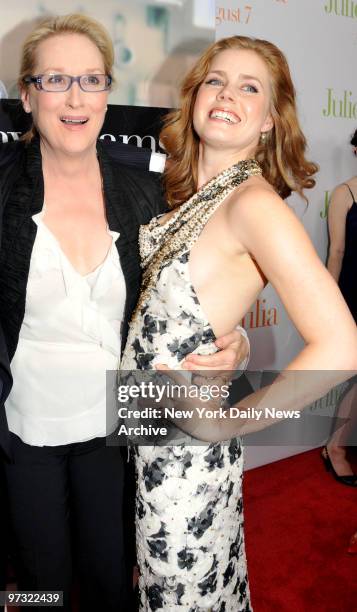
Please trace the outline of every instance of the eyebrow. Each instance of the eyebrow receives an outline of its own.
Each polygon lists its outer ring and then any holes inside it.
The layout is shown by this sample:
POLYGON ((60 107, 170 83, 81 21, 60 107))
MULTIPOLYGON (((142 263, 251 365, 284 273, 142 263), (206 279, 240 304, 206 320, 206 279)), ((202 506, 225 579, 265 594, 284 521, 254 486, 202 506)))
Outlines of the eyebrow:
MULTIPOLYGON (((45 73, 49 72, 53 73, 62 74, 67 74, 63 68, 53 67, 45 67, 42 72, 45 73)), ((85 70, 82 74, 99 73, 103 70, 104 72, 105 68, 100 68, 96 67, 98 68, 89 68, 85 70)))
POLYGON ((262 83, 258 77, 251 75, 244 74, 240 74, 240 77, 245 80, 254 80, 258 82, 262 85, 262 83))
MULTIPOLYGON (((239 74, 239 78, 243 79, 244 80, 254 80, 258 82, 261 86, 263 86, 261 80, 257 77, 252 75, 244 74, 239 74)), ((213 73, 215 73, 224 76, 226 75, 226 72, 221 70, 213 70, 215 69, 208 71, 208 74, 213 73)))

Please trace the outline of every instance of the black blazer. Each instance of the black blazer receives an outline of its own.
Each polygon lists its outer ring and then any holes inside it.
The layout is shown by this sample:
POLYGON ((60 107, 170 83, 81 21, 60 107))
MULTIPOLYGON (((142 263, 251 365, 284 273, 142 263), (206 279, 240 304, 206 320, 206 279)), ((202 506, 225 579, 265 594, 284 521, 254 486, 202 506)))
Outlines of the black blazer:
MULTIPOLYGON (((8 353, 2 328, 0 324, 0 380, 1 384, 0 401, 0 455, 3 453, 8 456, 10 455, 10 445, 9 434, 5 411, 3 407, 12 385, 12 379, 10 370, 8 353)), ((16 150, 11 146, 7 148, 2 147, 0 150, 0 246, 1 248, 3 203, 5 202, 8 192, 8 186, 11 182, 9 178, 16 166, 16 150)))
MULTIPOLYGON (((44 190, 41 153, 38 139, 34 139, 29 146, 20 142, 2 145, 0 151, 0 209, 2 213, 2 241, 0 253, 0 374, 4 383, 4 390, 0 401, 4 402, 11 387, 11 379, 9 364, 16 350, 25 310, 26 290, 32 250, 36 235, 37 227, 32 219, 33 215, 41 211, 43 206, 44 190)), ((153 173, 128 167, 118 162, 119 150, 126 146, 120 143, 117 151, 112 144, 110 150, 115 152, 115 158, 108 154, 106 144, 98 140, 97 151, 102 174, 106 214, 109 228, 121 234, 116 243, 126 284, 126 299, 122 332, 122 346, 125 346, 130 317, 138 298, 141 279, 141 274, 138 243, 138 232, 140 224, 146 224, 154 216, 166 210, 166 205, 162 195, 160 176, 153 173)), ((8 451, 7 430, 5 412, 2 406, 0 412, 0 447, 8 451)), ((142 165, 143 155, 139 149, 139 164, 142 165)), ((131 147, 130 162, 133 166, 133 147, 131 147)), ((127 152, 124 148, 127 162, 127 152)))

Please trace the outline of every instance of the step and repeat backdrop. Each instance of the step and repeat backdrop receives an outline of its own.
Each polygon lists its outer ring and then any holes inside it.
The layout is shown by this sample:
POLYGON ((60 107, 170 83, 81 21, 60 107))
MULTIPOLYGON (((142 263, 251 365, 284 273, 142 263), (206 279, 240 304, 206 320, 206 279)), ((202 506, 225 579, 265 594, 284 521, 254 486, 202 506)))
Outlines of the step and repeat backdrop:
MULTIPOLYGON (((356 173, 356 161, 348 141, 357 126, 357 89, 354 67, 357 50, 357 2, 350 0, 156 0, 103 0, 99 3, 95 0, 62 0, 61 4, 48 0, 16 0, 9 9, 0 8, 0 139, 5 142, 18 138, 26 128, 26 118, 22 112, 16 82, 22 41, 38 19, 48 14, 78 11, 94 17, 107 26, 115 45, 115 75, 117 84, 112 94, 102 137, 147 147, 159 152, 158 134, 162 115, 178 103, 178 85, 182 76, 205 47, 215 40, 232 35, 244 35, 267 39, 279 46, 287 56, 296 88, 301 122, 309 144, 308 157, 320 165, 316 188, 307 192, 309 205, 294 195, 286 203, 293 207, 309 233, 322 260, 326 260, 328 241, 326 217, 330 192, 334 186, 356 173)), ((244 318, 243 323, 248 332, 252 347, 250 370, 281 370, 303 345, 302 340, 291 323, 279 298, 269 285, 244 318)), ((288 423, 281 428, 280 443, 271 444, 269 434, 264 432, 250 439, 246 456, 248 468, 305 450, 304 431, 298 431, 299 425, 288 423), (284 439, 293 440, 289 427, 294 427, 296 443, 283 443, 284 439)), ((332 414, 334 401, 326 400, 326 410, 332 414)), ((329 427, 327 419, 325 428, 327 437, 329 427)), ((312 314, 306 309, 305 317, 312 314)))
POLYGON ((110 100, 112 104, 161 107, 174 107, 177 103, 177 84, 194 59, 215 38, 215 0, 60 0, 16 0, 5 8, 5 1, 0 4, 0 79, 3 83, 9 97, 16 97, 18 92, 16 82, 22 41, 33 28, 35 22, 50 14, 65 14, 73 12, 80 12, 99 20, 107 29, 113 41, 115 53, 114 76, 117 84, 111 93, 110 100))

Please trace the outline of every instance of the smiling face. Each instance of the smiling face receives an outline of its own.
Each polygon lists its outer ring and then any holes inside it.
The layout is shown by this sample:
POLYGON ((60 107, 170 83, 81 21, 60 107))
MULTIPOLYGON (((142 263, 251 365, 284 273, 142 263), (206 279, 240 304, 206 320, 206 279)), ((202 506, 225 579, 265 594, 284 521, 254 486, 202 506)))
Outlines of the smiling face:
POLYGON ((273 126, 273 122, 270 112, 271 103, 270 80, 268 69, 264 61, 254 51, 243 49, 227 49, 217 54, 211 63, 209 71, 198 91, 194 108, 193 119, 194 128, 202 144, 221 150, 227 149, 231 153, 236 154, 237 160, 244 159, 253 155, 262 133, 270 130, 273 126))
MULTIPOLYGON (((96 92, 85 92, 81 90, 78 83, 74 82, 68 91, 62 92, 48 92, 38 89, 32 84, 22 91, 21 98, 26 112, 32 112, 33 121, 44 145, 55 151, 71 155, 81 154, 91 149, 95 149, 95 144, 104 120, 108 95, 108 91, 96 92)), ((67 74, 73 76, 77 76, 85 74, 105 74, 103 58, 98 48, 89 38, 81 34, 66 34, 52 35, 40 43, 36 50, 36 63, 32 75, 45 74, 67 74)))

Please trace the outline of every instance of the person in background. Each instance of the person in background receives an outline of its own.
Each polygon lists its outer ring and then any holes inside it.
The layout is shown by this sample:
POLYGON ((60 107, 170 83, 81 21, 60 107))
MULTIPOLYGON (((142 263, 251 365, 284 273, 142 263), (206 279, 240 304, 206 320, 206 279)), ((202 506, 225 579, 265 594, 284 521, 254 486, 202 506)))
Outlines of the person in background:
MULTIPOLYGON (((78 568, 80 609, 84 611, 128 612, 131 605, 127 589, 129 565, 126 560, 122 519, 124 468, 120 447, 107 446, 107 436, 118 426, 115 402, 106 409, 106 371, 118 369, 131 313, 137 301, 141 275, 137 242, 139 226, 166 209, 159 179, 154 175, 125 166, 107 154, 105 144, 97 140, 104 120, 112 80, 113 50, 109 35, 98 22, 78 13, 47 19, 33 30, 24 43, 19 83, 24 111, 32 114, 33 126, 20 142, 0 146, 0 163, 4 159, 10 180, 0 192, 3 224, 0 257, 0 320, 6 341, 0 360, 5 359, 5 397, 9 388, 6 350, 12 363, 13 386, 5 405, 10 434, 11 461, 4 463, 16 557, 18 590, 64 591, 64 612, 71 610, 72 566, 78 568)), ((227 349, 212 357, 193 357, 187 360, 187 369, 208 367, 233 369, 246 353, 245 343, 237 331, 216 342, 227 349)), ((2 410, 3 430, 7 436, 2 410)))
MULTIPOLYGON (((329 252, 327 267, 331 274, 338 284, 354 319, 357 324, 357 279, 356 275, 357 263, 357 175, 354 175, 343 183, 337 186, 332 193, 328 213, 328 224, 330 240, 329 252)), ((357 378, 350 380, 348 387, 341 400, 336 415, 338 419, 347 419, 343 425, 335 429, 328 442, 322 451, 322 456, 326 469, 331 472, 335 479, 342 484, 353 487, 357 487, 357 476, 354 472, 346 456, 346 443, 348 435, 357 424, 357 378)), ((357 129, 353 135, 350 142, 353 154, 357 156, 357 129)))

